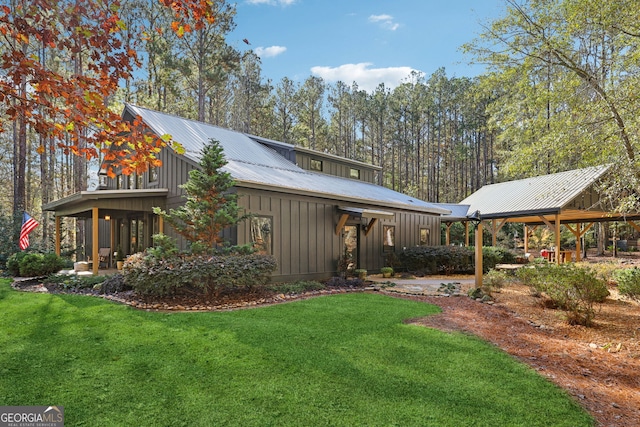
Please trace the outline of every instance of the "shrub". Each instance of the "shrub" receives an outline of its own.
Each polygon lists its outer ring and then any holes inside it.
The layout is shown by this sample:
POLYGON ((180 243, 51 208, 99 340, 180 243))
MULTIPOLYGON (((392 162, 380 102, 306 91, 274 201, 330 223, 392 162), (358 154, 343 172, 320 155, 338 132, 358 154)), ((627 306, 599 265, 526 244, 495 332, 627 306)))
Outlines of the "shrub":
POLYGON ((10 255, 6 263, 7 271, 8 269, 9 274, 15 277, 20 276, 20 263, 27 254, 26 252, 17 252, 11 255, 10 255))
POLYGON ((483 259, 483 273, 486 273, 495 268, 496 265, 503 263, 512 264, 516 262, 516 257, 514 253, 507 249, 490 246, 488 247, 482 247, 483 259))
POLYGON ((423 247, 413 247, 404 249, 399 256, 402 265, 406 270, 420 274, 434 274, 443 273, 448 274, 473 272, 473 252, 464 247, 452 246, 423 247))
POLYGON ((123 274, 114 274, 114 275, 107 277, 102 284, 100 291, 106 294, 111 294, 119 292, 127 291, 133 289, 128 285, 126 284, 122 275, 123 274))
POLYGON ((570 324, 578 324, 590 326, 595 315, 594 304, 604 301, 609 294, 605 282, 597 277, 591 269, 578 267, 572 264, 548 264, 537 266, 533 268, 519 269, 516 276, 526 285, 531 287, 534 294, 544 297, 543 303, 553 307, 560 308, 567 311, 567 319, 570 324))
POLYGON ((391 267, 382 267, 380 270, 381 274, 385 277, 389 277, 393 276, 394 272, 394 269, 391 267))
POLYGON ((333 277, 324 283, 327 287, 344 288, 359 288, 364 286, 364 281, 358 278, 351 279, 347 279, 342 277, 333 277))
POLYGON ((483 276, 482 285, 482 290, 487 294, 491 295, 493 291, 498 291, 504 287, 507 286, 510 281, 510 279, 506 272, 491 269, 483 276))
POLYGON ((632 299, 640 301, 640 268, 635 267, 633 268, 629 268, 618 270, 614 276, 618 284, 618 289, 620 294, 632 299))
POLYGON ((274 292, 286 294, 298 294, 306 292, 315 291, 325 289, 325 285, 319 282, 315 281, 295 281, 297 282, 283 283, 275 284, 268 287, 269 290, 274 292))
POLYGON ((27 277, 48 275, 59 271, 64 265, 64 261, 55 254, 51 253, 44 254, 36 253, 28 253, 21 257, 18 263, 19 265, 19 275, 23 277, 27 277))
POLYGON ((79 276, 77 275, 55 274, 47 277, 46 283, 62 285, 65 289, 84 289, 91 288, 98 284, 102 284, 105 280, 105 276, 95 276, 91 275, 79 276))
POLYGON ((123 274, 125 282, 138 292, 144 295, 153 295, 162 296, 174 294, 177 290, 186 286, 190 286, 202 291, 207 298, 218 295, 224 288, 243 288, 250 291, 257 286, 265 286, 269 281, 272 273, 277 267, 276 259, 271 256, 254 254, 250 255, 205 255, 177 256, 164 259, 158 258, 152 255, 134 254, 128 258, 124 265, 123 274))

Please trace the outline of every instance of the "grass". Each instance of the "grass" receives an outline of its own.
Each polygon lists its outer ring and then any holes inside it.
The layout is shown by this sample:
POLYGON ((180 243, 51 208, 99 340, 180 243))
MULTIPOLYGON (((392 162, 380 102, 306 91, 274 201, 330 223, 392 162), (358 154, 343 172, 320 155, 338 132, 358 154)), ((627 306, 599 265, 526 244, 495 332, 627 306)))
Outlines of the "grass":
POLYGON ((322 297, 280 305, 230 312, 192 313, 163 313, 139 311, 93 297, 20 293, 10 289, 8 280, 0 280, 0 403, 4 405, 64 405, 66 425, 75 426, 300 426, 393 426, 592 426, 593 420, 559 388, 489 344, 463 334, 450 334, 401 323, 405 319, 437 313, 436 306, 378 295, 358 293, 322 297))

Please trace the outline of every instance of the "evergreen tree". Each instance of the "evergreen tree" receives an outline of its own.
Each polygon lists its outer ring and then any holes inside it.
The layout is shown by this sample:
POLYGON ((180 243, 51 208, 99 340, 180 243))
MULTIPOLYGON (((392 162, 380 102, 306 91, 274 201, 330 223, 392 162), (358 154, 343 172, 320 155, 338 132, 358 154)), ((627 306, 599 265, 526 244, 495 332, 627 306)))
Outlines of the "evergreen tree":
POLYGON ((203 148, 200 163, 200 169, 195 169, 190 172, 189 179, 181 188, 185 189, 187 202, 176 209, 171 209, 169 213, 162 211, 158 208, 153 211, 157 214, 162 215, 175 230, 192 244, 196 243, 208 250, 212 250, 223 242, 221 231, 245 219, 247 215, 239 216, 239 208, 237 204, 237 195, 230 190, 236 184, 230 174, 221 170, 227 163, 224 157, 223 149, 218 141, 211 139, 207 145, 203 148))

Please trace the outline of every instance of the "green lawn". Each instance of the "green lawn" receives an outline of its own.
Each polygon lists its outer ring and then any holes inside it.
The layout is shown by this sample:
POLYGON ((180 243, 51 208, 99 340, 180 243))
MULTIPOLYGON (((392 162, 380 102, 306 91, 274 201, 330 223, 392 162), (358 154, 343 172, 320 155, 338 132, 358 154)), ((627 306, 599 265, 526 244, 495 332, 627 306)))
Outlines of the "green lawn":
POLYGON ((0 280, 0 405, 64 405, 66 426, 360 426, 592 426, 594 421, 559 388, 489 344, 462 334, 450 334, 401 323, 405 319, 436 313, 438 308, 421 303, 370 294, 342 294, 268 307, 228 312, 202 313, 160 313, 139 311, 92 297, 21 293, 11 290, 8 280, 0 280))

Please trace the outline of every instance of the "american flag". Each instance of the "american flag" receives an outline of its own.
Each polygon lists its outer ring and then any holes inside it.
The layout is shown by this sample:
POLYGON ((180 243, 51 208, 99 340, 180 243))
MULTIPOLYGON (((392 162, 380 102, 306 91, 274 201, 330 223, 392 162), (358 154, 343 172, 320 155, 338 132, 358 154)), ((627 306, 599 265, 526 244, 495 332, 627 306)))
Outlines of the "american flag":
POLYGON ((31 217, 28 213, 24 212, 23 215, 23 220, 21 229, 20 233, 19 244, 20 249, 24 250, 29 247, 29 233, 33 231, 39 224, 38 222, 31 217))

